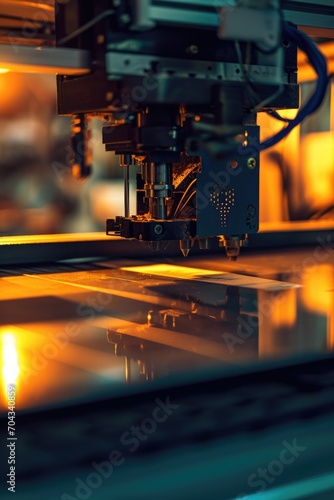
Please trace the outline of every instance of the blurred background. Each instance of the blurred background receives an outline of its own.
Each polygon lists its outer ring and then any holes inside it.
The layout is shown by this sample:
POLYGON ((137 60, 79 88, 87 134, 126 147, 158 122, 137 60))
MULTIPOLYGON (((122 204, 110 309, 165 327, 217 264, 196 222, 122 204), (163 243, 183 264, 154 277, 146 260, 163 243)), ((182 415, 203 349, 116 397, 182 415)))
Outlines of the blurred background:
MULTIPOLYGON (((102 122, 96 117, 90 121, 94 169, 91 177, 84 182, 74 179, 71 174, 70 162, 71 158, 70 135, 71 119, 67 117, 58 117, 56 110, 56 80, 54 75, 43 75, 3 72, 0 77, 0 235, 47 234, 73 232, 99 231, 104 229, 105 218, 123 213, 123 173, 114 154, 105 152, 101 137, 102 122)), ((132 170, 132 178, 133 190, 136 170, 136 166, 132 170)))
MULTIPOLYGON (((312 221, 324 219, 334 221, 334 81, 332 77, 326 96, 320 109, 292 131, 287 138, 272 148, 262 153, 260 176, 260 220, 267 225, 271 223, 277 226, 282 221, 312 221)), ((314 89, 314 83, 312 74, 306 60, 300 59, 299 64, 300 94, 301 104, 305 103, 314 89)), ((270 136, 282 128, 282 123, 264 113, 260 113, 258 121, 262 140, 270 136)), ((329 61, 329 69, 331 70, 331 56, 334 52, 334 43, 325 44, 329 61)), ((280 111, 280 115, 286 118, 295 118, 295 110, 280 111)))
MULTIPOLYGON (((92 140, 93 162, 93 175, 83 183, 72 178, 70 164, 70 118, 56 116, 56 82, 54 76, 0 72, 0 235, 44 234, 95 231, 103 231, 106 218, 123 214, 123 172, 114 153, 104 151, 101 139, 102 122, 97 118, 93 118, 90 123, 92 140)), ((260 182, 260 217, 262 224, 278 226, 281 222, 298 221, 334 220, 334 103, 333 98, 334 80, 332 79, 326 98, 320 110, 305 121, 290 134, 287 139, 262 154, 260 182)), ((313 89, 314 76, 304 57, 299 55, 299 78, 301 82, 301 99, 304 103, 313 89)), ((282 123, 262 112, 258 119, 263 140, 282 128, 282 123)), ((330 69, 334 58, 334 42, 326 42, 322 47, 327 56, 330 69)), ((132 197, 131 204, 131 213, 135 213, 135 178, 137 167, 132 167, 131 172, 132 197)), ((291 119, 295 114, 296 110, 288 110, 280 114, 291 119)))

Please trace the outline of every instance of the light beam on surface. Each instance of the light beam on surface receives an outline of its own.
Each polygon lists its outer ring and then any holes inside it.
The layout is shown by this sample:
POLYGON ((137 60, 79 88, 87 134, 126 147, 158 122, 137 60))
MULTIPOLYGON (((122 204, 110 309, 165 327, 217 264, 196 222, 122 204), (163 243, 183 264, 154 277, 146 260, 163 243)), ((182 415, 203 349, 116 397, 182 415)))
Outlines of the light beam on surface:
POLYGON ((3 366, 2 370, 3 386, 7 400, 7 389, 8 385, 16 385, 18 380, 19 372, 19 366, 18 353, 16 343, 15 335, 10 332, 6 331, 1 335, 2 339, 2 350, 3 366))

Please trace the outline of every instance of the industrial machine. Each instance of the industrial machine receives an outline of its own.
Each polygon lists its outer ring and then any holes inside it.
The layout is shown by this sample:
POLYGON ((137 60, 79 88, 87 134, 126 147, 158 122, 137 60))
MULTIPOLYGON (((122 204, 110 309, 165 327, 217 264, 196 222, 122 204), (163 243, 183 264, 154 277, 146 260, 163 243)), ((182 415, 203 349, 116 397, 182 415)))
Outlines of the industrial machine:
POLYGON ((212 237, 218 237, 229 258, 235 259, 248 234, 257 233, 259 224, 259 153, 277 143, 319 107, 326 91, 328 80, 325 58, 305 32, 327 37, 333 26, 333 9, 328 2, 317 4, 274 0, 206 1, 101 1, 84 3, 73 0, 58 2, 3 2, 3 31, 0 63, 5 67, 26 71, 57 72, 58 114, 73 116, 72 151, 69 160, 74 176, 85 179, 91 172, 92 157, 89 142, 89 118, 97 115, 103 118, 102 140, 107 151, 114 151, 119 157, 124 173, 124 215, 107 220, 107 233, 146 242, 151 250, 163 250, 170 240, 179 240, 182 253, 186 256, 196 239, 202 249, 209 249, 212 237), (297 78, 297 47, 305 53, 319 77, 312 97, 300 108, 294 119, 283 119, 276 110, 298 109, 299 93, 297 78), (257 121, 258 111, 266 111, 282 122, 282 131, 260 143, 257 121), (134 165, 141 167, 137 179, 137 209, 135 214, 129 214, 129 171, 134 165), (8 31, 8 21, 17 19, 18 7, 30 22, 22 30, 8 31))
MULTIPOLYGON (((316 246, 306 247, 310 240, 290 229, 288 241, 299 244, 298 248, 282 249, 286 241, 279 230, 269 236, 274 249, 243 252, 237 262, 224 262, 212 252, 223 246, 230 261, 234 261, 259 229, 260 155, 282 141, 321 106, 329 86, 331 69, 318 45, 334 37, 334 7, 332 0, 99 0, 90 1, 70 0, 48 1, 0 0, 0 69, 57 74, 58 114, 72 117, 68 164, 75 179, 87 179, 92 171, 91 123, 96 116, 102 120, 101 140, 108 154, 116 153, 124 173, 124 213, 106 220, 106 235, 5 236, 0 238, 0 347, 2 351, 4 404, 0 412, 1 428, 14 432, 8 424, 9 385, 17 396, 17 462, 0 465, 24 500, 85 498, 129 500, 145 498, 220 499, 332 499, 334 490, 333 457, 334 246, 332 221, 317 221, 316 246), (309 95, 301 101, 299 72, 301 56, 316 76, 309 95), (261 138, 258 112, 271 117, 281 128, 261 138), (211 253, 196 252, 186 261, 177 253, 163 252, 176 241, 185 257, 194 245, 211 253), (130 177, 136 169, 136 212, 130 212, 130 177)), ((279 189, 275 177, 271 178, 268 195, 279 189)), ((11 433, 6 439, 15 451, 11 433)))
POLYGON ((73 171, 75 176, 86 177, 91 169, 89 147, 87 139, 87 119, 94 114, 103 115, 106 122, 102 132, 102 139, 107 151, 115 151, 124 170, 125 215, 107 221, 107 234, 115 234, 145 242, 153 250, 162 250, 170 240, 179 240, 182 253, 186 257, 196 239, 201 248, 209 248, 211 238, 218 236, 229 258, 235 259, 248 234, 257 232, 259 224, 259 152, 275 144, 321 104, 328 82, 325 59, 306 35, 284 19, 284 14, 278 0, 236 2, 137 2, 133 1, 97 2, 89 6, 72 1, 59 6, 56 16, 56 43, 58 47, 88 51, 92 69, 86 76, 58 76, 58 113, 73 115, 73 171), (317 87, 311 99, 281 131, 261 144, 256 119, 258 111, 266 111, 281 120, 276 110, 298 108, 299 98, 297 79, 297 46, 305 51, 319 76, 317 87), (129 170, 133 164, 141 166, 137 179, 137 213, 132 215, 129 210, 129 170))

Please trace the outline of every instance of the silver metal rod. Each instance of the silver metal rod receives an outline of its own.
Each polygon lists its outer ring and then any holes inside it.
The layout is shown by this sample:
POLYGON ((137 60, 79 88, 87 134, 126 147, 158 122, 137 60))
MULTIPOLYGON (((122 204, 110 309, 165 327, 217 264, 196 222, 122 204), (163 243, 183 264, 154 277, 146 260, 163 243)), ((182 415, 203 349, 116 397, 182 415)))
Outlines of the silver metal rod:
POLYGON ((127 219, 130 215, 130 192, 129 171, 129 165, 123 167, 124 171, 124 214, 127 219))
MULTIPOLYGON (((219 8, 232 5, 229 0, 196 0, 165 0, 162 6, 149 5, 148 16, 151 22, 159 23, 160 22, 194 26, 217 27, 220 23, 219 8)), ((310 27, 320 35, 323 29, 327 31, 327 36, 333 36, 333 22, 334 12, 332 0, 292 0, 288 1, 282 0, 284 19, 297 24, 306 28, 310 27), (301 4, 305 4, 305 8, 301 9, 301 4), (308 10, 307 6, 311 7, 308 10)))

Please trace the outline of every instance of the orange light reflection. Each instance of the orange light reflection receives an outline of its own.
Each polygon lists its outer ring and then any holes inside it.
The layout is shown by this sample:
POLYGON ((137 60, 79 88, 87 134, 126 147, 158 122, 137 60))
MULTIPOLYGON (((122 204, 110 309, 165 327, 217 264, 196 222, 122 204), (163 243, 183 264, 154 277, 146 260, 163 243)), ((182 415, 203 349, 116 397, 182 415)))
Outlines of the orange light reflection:
POLYGON ((272 302, 274 306, 271 317, 272 322, 275 327, 283 327, 287 326, 292 327, 295 325, 297 317, 297 300, 296 289, 289 290, 285 290, 277 300, 272 302))
POLYGON ((332 291, 334 286, 334 277, 332 267, 329 265, 323 264, 325 265, 320 265, 314 270, 306 274, 303 278, 302 299, 304 304, 308 310, 316 313, 326 315, 327 321, 327 347, 330 351, 334 349, 334 312, 333 295, 332 291))
POLYGON ((312 200, 314 208, 320 208, 332 205, 333 199, 334 171, 334 132, 323 132, 319 133, 311 133, 302 139, 301 150, 301 163, 303 166, 307 199, 312 200))
POLYGON ((9 384, 17 385, 19 374, 19 361, 18 352, 15 334, 12 331, 4 330, 1 335, 2 345, 2 353, 3 365, 2 372, 3 384, 3 388, 5 396, 5 400, 7 404, 7 389, 9 384))
POLYGON ((308 310, 325 314, 331 311, 332 303, 332 296, 331 292, 334 282, 334 278, 332 272, 332 266, 324 264, 316 267, 316 269, 310 271, 303 276, 303 280, 302 297, 304 305, 306 306, 308 310))
MULTIPOLYGON (((300 51, 298 53, 298 82, 314 81, 317 77, 313 67, 309 63, 307 55, 304 52, 300 51)), ((323 54, 327 58, 328 71, 329 75, 334 72, 334 41, 318 44, 318 47, 323 54)))

